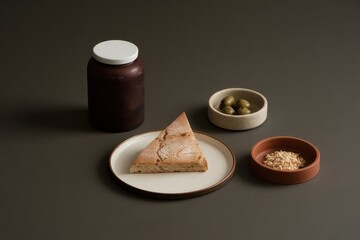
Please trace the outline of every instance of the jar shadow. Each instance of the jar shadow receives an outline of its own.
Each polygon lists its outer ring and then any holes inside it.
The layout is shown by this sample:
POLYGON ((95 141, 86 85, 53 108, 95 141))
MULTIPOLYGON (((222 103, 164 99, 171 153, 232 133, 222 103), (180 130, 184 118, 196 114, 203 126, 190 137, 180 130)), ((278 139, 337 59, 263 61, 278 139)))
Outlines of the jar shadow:
POLYGON ((39 133, 44 132, 48 133, 53 132, 64 132, 72 131, 70 132, 87 131, 95 131, 95 128, 92 127, 88 120, 88 112, 87 107, 83 106, 63 106, 59 105, 55 106, 51 105, 38 105, 34 106, 30 106, 20 109, 16 109, 4 120, 9 123, 9 127, 12 127, 23 130, 36 131, 39 133))

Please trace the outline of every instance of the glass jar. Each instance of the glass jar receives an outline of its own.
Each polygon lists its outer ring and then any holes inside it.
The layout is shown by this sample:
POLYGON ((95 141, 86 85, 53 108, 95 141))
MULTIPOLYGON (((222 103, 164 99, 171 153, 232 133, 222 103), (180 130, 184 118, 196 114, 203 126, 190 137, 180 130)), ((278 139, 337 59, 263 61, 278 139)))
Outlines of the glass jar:
POLYGON ((90 59, 87 66, 88 102, 89 117, 90 123, 98 129, 110 132, 123 132, 132 130, 140 126, 144 120, 144 64, 138 55, 138 47, 132 43, 121 40, 109 40, 97 44, 93 49, 93 55, 90 59))

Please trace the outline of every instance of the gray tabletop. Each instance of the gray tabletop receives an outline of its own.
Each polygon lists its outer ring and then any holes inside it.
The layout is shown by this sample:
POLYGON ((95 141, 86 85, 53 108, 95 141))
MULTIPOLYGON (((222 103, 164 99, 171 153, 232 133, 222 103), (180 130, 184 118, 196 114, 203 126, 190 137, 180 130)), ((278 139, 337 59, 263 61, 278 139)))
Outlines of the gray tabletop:
POLYGON ((360 137, 360 103, 358 97, 360 86, 360 1, 251 1, 83 1, 79 2, 7 1, 0 8, 1 49, 0 110, 0 239, 280 239, 360 239, 358 224, 360 220, 360 163, 358 153, 360 137), (187 113, 190 122, 194 130, 204 132, 221 140, 233 150, 237 163, 236 172, 229 182, 217 191, 199 197, 180 200, 160 200, 141 196, 122 188, 114 179, 109 168, 109 157, 113 149, 121 142, 137 134, 164 128, 183 111, 187 113), (94 129, 87 121, 87 100, 86 65, 94 45, 107 39, 121 39, 133 42, 138 46, 146 68, 145 122, 137 129, 123 133, 106 133, 94 129), (304 139, 316 145, 321 153, 321 172, 312 180, 302 184, 282 186, 267 183, 252 175, 248 166, 250 148, 259 140, 277 135, 287 135, 304 139), (211 124, 207 117, 207 100, 215 91, 231 87, 249 88, 261 92, 269 101, 269 114, 265 123, 259 127, 249 131, 225 131, 211 124))

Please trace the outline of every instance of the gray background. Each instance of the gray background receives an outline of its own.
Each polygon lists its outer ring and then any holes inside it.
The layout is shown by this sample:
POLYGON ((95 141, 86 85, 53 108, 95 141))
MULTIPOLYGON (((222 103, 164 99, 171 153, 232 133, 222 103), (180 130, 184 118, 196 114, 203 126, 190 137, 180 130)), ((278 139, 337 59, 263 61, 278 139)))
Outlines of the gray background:
POLYGON ((360 104, 358 98, 360 87, 360 2, 356 0, 321 1, 317 0, 285 1, 129 1, 116 0, 112 1, 6 1, 0 5, 0 69, 0 239, 280 239, 360 239, 359 225, 360 219, 360 186, 359 136, 360 104), (223 141, 234 151, 238 165, 235 175, 226 185, 217 191, 200 197, 183 200, 167 201, 148 198, 129 192, 118 185, 111 176, 108 164, 109 153, 120 143, 135 134, 163 128, 182 112, 186 112, 194 130, 205 132, 223 141), (123 39, 137 43, 146 65, 146 120, 142 126, 130 132, 112 134, 99 131, 91 127, 87 121, 86 65, 95 44, 107 39, 123 39), (322 153, 320 174, 311 181, 298 185, 282 186, 265 183, 252 175, 248 168, 249 150, 258 140, 277 135, 288 135, 305 139, 316 145, 322 153), (259 128, 240 132, 226 131, 212 125, 207 118, 207 101, 213 92, 227 87, 245 87, 264 93, 270 103, 268 120, 259 128))

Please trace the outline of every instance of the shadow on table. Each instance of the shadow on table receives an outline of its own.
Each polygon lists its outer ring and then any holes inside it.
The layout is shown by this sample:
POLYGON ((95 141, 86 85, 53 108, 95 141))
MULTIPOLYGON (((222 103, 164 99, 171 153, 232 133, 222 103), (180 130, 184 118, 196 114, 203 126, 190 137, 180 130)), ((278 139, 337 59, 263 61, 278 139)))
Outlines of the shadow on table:
POLYGON ((15 109, 7 115, 5 121, 8 126, 14 128, 21 130, 35 130, 40 132, 43 131, 87 131, 94 130, 88 121, 88 114, 87 107, 83 106, 79 106, 43 105, 37 105, 33 106, 24 107, 19 109, 15 109))
POLYGON ((208 111, 206 106, 202 107, 191 110, 189 110, 187 114, 189 119, 189 121, 193 129, 193 130, 202 132, 211 133, 220 133, 224 131, 224 129, 222 129, 212 124, 208 118, 208 111))
POLYGON ((243 181, 253 184, 263 184, 263 181, 255 176, 254 176, 249 167, 249 159, 252 157, 248 154, 238 158, 237 163, 236 177, 242 178, 240 179, 243 181))
POLYGON ((236 172, 234 177, 240 178, 240 180, 252 185, 256 185, 260 187, 280 187, 285 185, 281 185, 268 182, 260 178, 253 174, 249 166, 249 161, 251 157, 250 154, 249 154, 241 156, 237 160, 237 167, 236 172))
POLYGON ((110 153, 105 155, 100 159, 97 170, 98 170, 98 178, 99 176, 101 182, 109 189, 120 194, 130 198, 147 199, 147 198, 129 191, 120 185, 117 179, 112 172, 109 166, 109 159, 111 154, 110 153))

